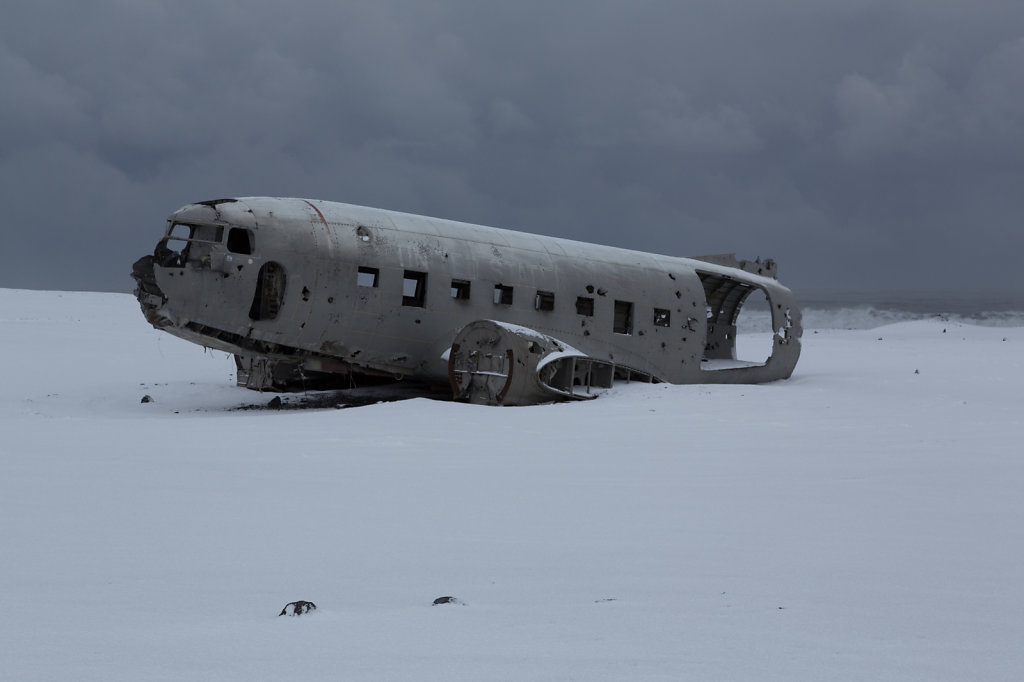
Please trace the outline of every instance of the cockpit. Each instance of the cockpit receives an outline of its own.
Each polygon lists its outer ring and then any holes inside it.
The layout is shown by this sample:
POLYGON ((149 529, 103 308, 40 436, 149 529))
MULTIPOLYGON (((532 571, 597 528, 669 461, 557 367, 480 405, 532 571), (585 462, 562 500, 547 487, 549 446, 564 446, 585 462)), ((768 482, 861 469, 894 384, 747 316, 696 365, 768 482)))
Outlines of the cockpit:
MULTIPOLYGON (((224 243, 225 227, 221 225, 174 223, 170 223, 164 237, 158 244, 155 254, 156 263, 162 267, 181 268, 188 264, 198 267, 220 269, 222 259, 231 262, 231 257, 224 258, 225 249, 218 248, 224 243)), ((251 229, 237 227, 227 228, 226 253, 241 255, 251 255, 255 249, 255 237, 251 229)))

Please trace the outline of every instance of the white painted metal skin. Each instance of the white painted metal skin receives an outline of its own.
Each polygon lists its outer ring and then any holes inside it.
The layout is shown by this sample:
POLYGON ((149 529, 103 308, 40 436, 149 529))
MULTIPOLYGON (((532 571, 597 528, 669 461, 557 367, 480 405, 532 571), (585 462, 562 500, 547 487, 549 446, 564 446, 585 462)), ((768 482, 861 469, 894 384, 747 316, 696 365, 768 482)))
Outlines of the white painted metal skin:
POLYGON ((448 379, 447 353, 460 330, 475 320, 497 320, 541 332, 596 359, 621 365, 670 383, 724 383, 761 382, 790 377, 800 353, 800 314, 791 292, 772 277, 755 273, 761 263, 730 267, 695 259, 670 257, 340 203, 290 198, 251 197, 190 204, 170 215, 167 232, 154 254, 135 263, 136 293, 148 320, 156 327, 199 344, 240 355, 288 362, 310 371, 335 372, 361 371, 444 381, 448 379), (758 288, 765 293, 772 309, 773 351, 765 364, 710 370, 702 359, 734 357, 735 319, 746 295, 758 288), (614 331, 616 301, 632 304, 628 328, 614 331), (469 283, 469 298, 453 297, 453 279, 469 283), (552 310, 538 310, 538 291, 553 294, 552 310), (495 286, 511 287, 511 303, 496 302, 495 286), (577 298, 593 299, 593 315, 578 313, 577 298), (281 297, 264 311, 257 310, 261 296, 281 297), (416 293, 409 278, 426 278, 416 293), (364 274, 360 285, 359 268, 377 270, 377 275, 364 274))

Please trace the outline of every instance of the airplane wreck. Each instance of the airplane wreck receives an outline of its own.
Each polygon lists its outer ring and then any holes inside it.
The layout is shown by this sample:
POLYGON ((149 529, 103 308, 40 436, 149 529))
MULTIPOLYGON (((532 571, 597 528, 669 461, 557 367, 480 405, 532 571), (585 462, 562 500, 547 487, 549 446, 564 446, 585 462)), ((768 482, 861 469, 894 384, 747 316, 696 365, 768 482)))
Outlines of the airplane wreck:
POLYGON ((158 329, 203 346, 235 354, 239 384, 260 391, 351 384, 378 378, 408 378, 449 384, 456 399, 491 405, 525 405, 565 399, 587 399, 617 381, 685 383, 761 383, 790 377, 800 354, 800 312, 791 291, 777 282, 774 261, 738 261, 732 255, 701 258, 671 257, 340 203, 290 198, 251 197, 190 203, 172 214, 154 252, 134 263, 135 292, 147 321, 158 329), (772 349, 764 362, 736 361, 736 320, 750 294, 760 291, 770 307, 772 349))

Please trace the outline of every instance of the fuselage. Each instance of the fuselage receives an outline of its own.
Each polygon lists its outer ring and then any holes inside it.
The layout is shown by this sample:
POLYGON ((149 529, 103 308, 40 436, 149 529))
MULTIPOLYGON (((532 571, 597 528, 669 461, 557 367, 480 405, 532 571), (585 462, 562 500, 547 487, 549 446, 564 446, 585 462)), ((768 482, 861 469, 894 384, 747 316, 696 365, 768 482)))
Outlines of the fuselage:
POLYGON ((138 275, 140 303, 153 325, 196 343, 238 354, 298 363, 314 371, 359 371, 443 380, 447 377, 446 353, 459 330, 475 320, 495 320, 529 328, 560 340, 593 358, 615 362, 672 383, 757 382, 789 377, 799 356, 800 316, 791 292, 769 275, 772 264, 744 264, 744 268, 640 252, 353 205, 305 199, 253 197, 186 205, 170 216, 166 233, 152 257, 152 274, 138 275), (706 360, 734 358, 735 321, 746 295, 760 288, 772 307, 773 351, 766 363, 709 370, 706 360))

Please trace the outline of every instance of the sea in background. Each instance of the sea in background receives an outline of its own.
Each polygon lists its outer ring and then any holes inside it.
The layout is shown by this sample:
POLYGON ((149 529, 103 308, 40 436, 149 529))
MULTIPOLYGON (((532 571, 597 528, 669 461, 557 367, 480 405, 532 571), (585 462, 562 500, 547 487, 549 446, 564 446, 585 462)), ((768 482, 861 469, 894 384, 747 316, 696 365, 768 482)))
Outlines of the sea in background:
MULTIPOLYGON (((829 291, 795 292, 801 309, 804 329, 870 329, 900 322, 929 319, 992 327, 1024 327, 1024 293, 1012 292, 927 292, 829 291)), ((763 295, 755 292, 744 306, 737 323, 739 332, 769 331, 770 321, 767 316, 767 304, 763 295)))
MULTIPOLYGON (((803 329, 871 329, 900 322, 931 319, 988 327, 1024 327, 1024 292, 902 291, 849 291, 805 290, 793 289, 802 313, 803 329)), ((770 332, 771 328, 767 302, 762 292, 756 290, 748 297, 737 320, 737 330, 742 333, 770 332)), ((0 289, 13 294, 27 294, 29 290, 0 289)), ((87 293, 83 292, 53 292, 58 295, 87 293)), ((146 325, 140 313, 139 323, 146 325)))

